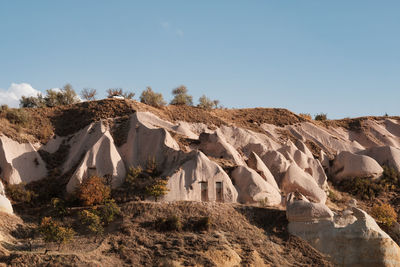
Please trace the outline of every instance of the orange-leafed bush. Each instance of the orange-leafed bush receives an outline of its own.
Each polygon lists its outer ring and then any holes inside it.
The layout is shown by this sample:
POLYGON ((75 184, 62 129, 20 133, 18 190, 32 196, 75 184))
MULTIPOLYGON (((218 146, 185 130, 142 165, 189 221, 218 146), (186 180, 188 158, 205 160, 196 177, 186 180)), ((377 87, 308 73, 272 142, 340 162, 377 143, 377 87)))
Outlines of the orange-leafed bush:
POLYGON ((106 185, 104 178, 93 176, 82 182, 78 189, 77 196, 80 201, 85 205, 91 206, 92 205, 101 204, 105 202, 110 196, 111 191, 110 187, 106 185))
POLYGON ((377 222, 382 224, 385 226, 390 227, 397 219, 397 214, 393 207, 391 205, 387 204, 384 204, 380 205, 374 205, 371 211, 371 215, 375 218, 377 222))

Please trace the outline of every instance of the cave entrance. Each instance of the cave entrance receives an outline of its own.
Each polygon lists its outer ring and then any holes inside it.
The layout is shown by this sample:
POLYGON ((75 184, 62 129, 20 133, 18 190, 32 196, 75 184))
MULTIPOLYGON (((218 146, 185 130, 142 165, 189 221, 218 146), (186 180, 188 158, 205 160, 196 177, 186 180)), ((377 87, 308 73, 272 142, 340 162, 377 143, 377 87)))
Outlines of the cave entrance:
POLYGON ((222 202, 224 201, 223 196, 223 183, 221 182, 216 182, 216 201, 218 202, 222 202))
POLYGON ((200 182, 201 194, 201 201, 208 201, 208 183, 206 182, 200 182))

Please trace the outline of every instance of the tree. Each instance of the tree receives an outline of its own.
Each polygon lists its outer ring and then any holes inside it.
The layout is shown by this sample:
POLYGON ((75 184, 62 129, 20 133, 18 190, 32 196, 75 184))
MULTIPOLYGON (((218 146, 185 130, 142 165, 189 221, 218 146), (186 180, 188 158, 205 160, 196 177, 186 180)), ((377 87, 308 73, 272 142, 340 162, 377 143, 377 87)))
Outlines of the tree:
POLYGON ((183 85, 179 87, 174 89, 172 92, 172 93, 174 96, 173 100, 169 103, 172 105, 186 105, 190 106, 193 105, 193 100, 192 96, 188 95, 187 92, 188 92, 187 88, 183 85))
POLYGON ((154 198, 157 203, 158 198, 167 194, 169 190, 167 187, 168 181, 160 179, 156 179, 154 183, 146 188, 146 194, 154 198))
POLYGON ((39 227, 39 231, 43 238, 46 243, 49 242, 54 242, 58 243, 58 251, 60 248, 62 243, 66 243, 70 241, 73 237, 75 233, 72 228, 66 227, 61 226, 58 222, 54 221, 53 221, 51 217, 44 217, 41 222, 40 226, 39 227))
POLYGON ((59 105, 67 105, 74 104, 80 102, 80 101, 77 94, 72 87, 72 85, 68 83, 61 89, 61 92, 58 92, 57 97, 58 95, 58 101, 59 105))
POLYGON ((106 185, 104 179, 96 176, 92 176, 82 182, 78 189, 77 196, 80 201, 85 205, 89 206, 99 204, 103 204, 110 196, 111 191, 110 187, 106 185))
POLYGON ((140 97, 140 101, 145 104, 150 105, 156 107, 160 107, 165 105, 166 103, 163 98, 162 94, 154 92, 151 87, 147 87, 147 89, 143 91, 140 97))
POLYGON ((214 108, 218 108, 219 102, 219 100, 212 100, 207 97, 204 95, 199 98, 199 104, 197 105, 200 109, 201 108, 209 110, 214 108))
POLYGON ((88 101, 91 101, 96 100, 95 95, 96 97, 97 91, 97 90, 93 88, 84 88, 81 92, 81 94, 82 98, 88 101))

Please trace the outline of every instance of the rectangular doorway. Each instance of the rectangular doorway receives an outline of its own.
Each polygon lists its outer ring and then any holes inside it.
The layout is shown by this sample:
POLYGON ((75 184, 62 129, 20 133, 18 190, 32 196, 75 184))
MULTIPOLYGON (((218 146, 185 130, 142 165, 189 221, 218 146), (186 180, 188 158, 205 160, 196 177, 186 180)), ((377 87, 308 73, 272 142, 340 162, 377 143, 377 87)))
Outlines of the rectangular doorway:
POLYGON ((216 201, 218 202, 222 202, 224 201, 223 196, 223 183, 221 182, 216 182, 216 201))
POLYGON ((208 183, 206 182, 200 182, 201 194, 201 201, 208 201, 208 183))

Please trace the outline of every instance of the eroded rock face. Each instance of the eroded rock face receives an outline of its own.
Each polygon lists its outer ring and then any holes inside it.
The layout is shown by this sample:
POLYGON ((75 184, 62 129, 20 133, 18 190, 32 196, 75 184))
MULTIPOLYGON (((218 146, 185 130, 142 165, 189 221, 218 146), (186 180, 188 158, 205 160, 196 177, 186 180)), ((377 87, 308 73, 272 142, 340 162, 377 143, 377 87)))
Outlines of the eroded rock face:
POLYGON ((304 222, 292 221, 289 222, 289 232, 306 240, 319 251, 330 256, 333 262, 339 266, 400 266, 400 248, 385 232, 381 230, 372 217, 365 212, 356 208, 352 208, 354 219, 347 219, 343 221, 349 224, 341 225, 336 225, 332 220, 324 220, 304 222))
POLYGON ((86 153, 82 161, 70 179, 67 185, 67 192, 73 193, 77 186, 85 179, 93 175, 101 177, 109 176, 111 179, 111 184, 113 188, 120 186, 124 182, 126 174, 126 168, 109 132, 107 131, 86 153))
POLYGON ((7 197, 6 196, 4 187, 1 181, 0 183, 0 212, 5 212, 11 214, 13 214, 13 209, 11 203, 7 197))
POLYGON ((288 221, 293 222, 312 222, 324 220, 328 221, 332 221, 334 215, 332 211, 324 204, 320 203, 313 203, 307 200, 304 196, 301 195, 299 200, 295 200, 295 193, 291 193, 287 196, 286 205, 286 213, 288 221))
POLYGON ((362 178, 369 178, 373 179, 381 176, 383 171, 382 167, 372 158, 364 155, 355 154, 347 151, 343 151, 338 154, 333 163, 331 170, 332 177, 337 181, 340 181, 345 179, 362 178))
POLYGON ((238 191, 239 195, 238 201, 241 203, 256 203, 262 200, 266 204, 272 206, 280 206, 282 202, 282 198, 278 189, 264 180, 256 171, 245 166, 239 166, 232 172, 231 176, 238 191))
POLYGON ((4 179, 11 184, 18 184, 22 182, 28 183, 34 181, 44 178, 47 174, 47 170, 44 162, 35 148, 29 143, 25 143, 21 144, 5 136, 0 136, 0 177, 4 179))
POLYGON ((281 191, 287 194, 294 192, 298 192, 318 203, 325 203, 327 198, 326 193, 318 185, 314 179, 311 175, 305 172, 299 167, 295 164, 291 164, 281 182, 281 191))
POLYGON ((256 153, 252 152, 249 157, 248 161, 247 162, 248 166, 256 171, 265 181, 271 185, 276 189, 280 192, 280 190, 272 174, 268 168, 256 153))
POLYGON ((400 172, 400 149, 390 146, 382 146, 378 147, 373 147, 363 151, 361 151, 357 154, 366 155, 374 159, 381 165, 385 165, 389 167, 393 168, 397 171, 400 172))
POLYGON ((180 150, 179 146, 166 129, 154 127, 148 123, 144 124, 139 120, 138 114, 135 113, 130 119, 130 128, 127 137, 127 141, 119 149, 119 151, 126 167, 146 166, 149 159, 154 159, 157 165, 157 169, 161 170, 165 173, 169 173, 171 170, 176 168, 180 163, 181 158, 184 152, 180 150))
POLYGON ((200 134, 199 139, 200 143, 199 148, 202 151, 207 155, 217 158, 222 158, 226 159, 231 160, 237 165, 245 165, 244 161, 234 147, 227 142, 222 134, 218 130, 211 134, 205 133, 200 134))
POLYGON ((229 177, 221 167, 214 162, 209 160, 202 152, 198 151, 196 152, 192 152, 186 155, 185 162, 181 165, 179 169, 173 170, 168 179, 168 187, 170 190, 164 198, 165 201, 175 201, 179 200, 200 201, 236 202, 237 200, 238 194, 229 177))

